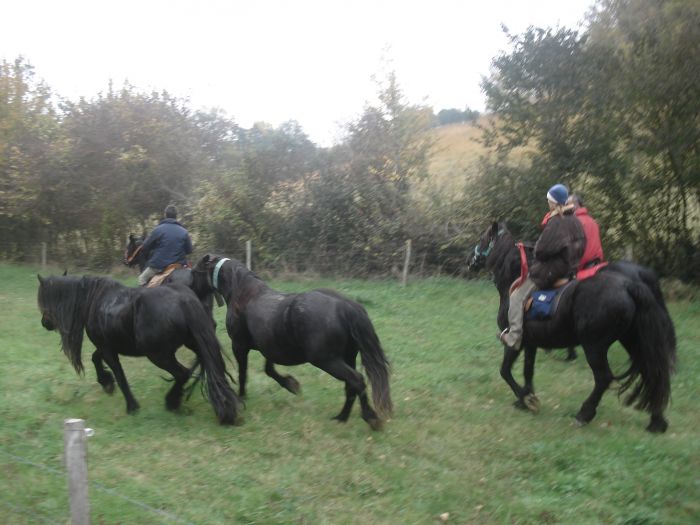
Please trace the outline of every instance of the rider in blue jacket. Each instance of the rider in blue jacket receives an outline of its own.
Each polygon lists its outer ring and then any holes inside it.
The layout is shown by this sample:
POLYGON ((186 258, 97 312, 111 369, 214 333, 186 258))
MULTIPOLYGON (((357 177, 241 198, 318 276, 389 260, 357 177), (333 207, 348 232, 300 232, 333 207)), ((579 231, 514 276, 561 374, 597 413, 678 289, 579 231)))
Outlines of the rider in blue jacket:
POLYGON ((188 232, 177 220, 177 210, 175 206, 169 204, 165 210, 165 217, 145 240, 142 249, 148 257, 147 267, 140 275, 138 279, 139 286, 146 285, 151 278, 162 271, 170 265, 176 263, 187 265, 186 256, 191 253, 193 249, 191 240, 188 232))

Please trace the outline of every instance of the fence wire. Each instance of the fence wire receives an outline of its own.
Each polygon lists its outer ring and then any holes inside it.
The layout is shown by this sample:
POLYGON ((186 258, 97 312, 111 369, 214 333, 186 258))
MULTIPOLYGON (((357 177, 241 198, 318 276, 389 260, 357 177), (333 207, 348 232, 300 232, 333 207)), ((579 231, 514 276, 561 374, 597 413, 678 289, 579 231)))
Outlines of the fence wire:
MULTIPOLYGON (((196 525, 196 524, 169 512, 151 506, 135 498, 122 494, 118 491, 109 487, 97 481, 88 480, 89 486, 101 492, 120 499, 160 517, 167 522, 179 523, 185 525, 196 525)), ((65 477, 66 473, 65 471, 33 461, 0 448, 0 451, 14 462, 24 464, 41 470, 50 474, 65 477)), ((0 503, 18 514, 25 515, 32 518, 39 517, 44 523, 59 524, 63 524, 66 520, 58 521, 54 521, 53 518, 44 515, 34 509, 27 509, 1 498, 0 503)), ((68 509, 65 514, 69 514, 68 509)))

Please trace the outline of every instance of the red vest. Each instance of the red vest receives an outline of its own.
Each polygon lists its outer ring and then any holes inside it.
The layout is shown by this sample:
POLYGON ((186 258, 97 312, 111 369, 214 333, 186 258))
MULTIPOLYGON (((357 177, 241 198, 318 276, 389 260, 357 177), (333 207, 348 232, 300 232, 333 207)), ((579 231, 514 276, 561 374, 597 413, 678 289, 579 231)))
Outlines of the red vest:
POLYGON ((604 256, 600 236, 599 227, 595 220, 589 215, 586 208, 579 208, 575 210, 575 215, 583 227, 586 243, 584 253, 580 260, 578 268, 580 270, 587 264, 597 258, 600 262, 604 261, 604 256))

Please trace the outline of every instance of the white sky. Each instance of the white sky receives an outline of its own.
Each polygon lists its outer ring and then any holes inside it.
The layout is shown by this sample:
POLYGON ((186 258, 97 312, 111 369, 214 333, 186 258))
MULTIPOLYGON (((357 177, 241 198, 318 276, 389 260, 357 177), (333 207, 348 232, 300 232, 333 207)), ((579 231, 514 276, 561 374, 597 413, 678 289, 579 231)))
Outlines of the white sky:
POLYGON ((360 115, 367 101, 374 102, 378 87, 371 77, 383 78, 387 69, 393 69, 408 102, 430 104, 435 110, 468 107, 484 111, 484 98, 479 85, 482 75, 488 74, 491 58, 508 46, 500 24, 519 34, 530 25, 577 27, 594 0, 245 0, 11 0, 3 3, 0 25, 0 57, 10 61, 22 54, 57 95, 76 100, 82 95, 88 99, 107 89, 110 78, 118 89, 126 79, 140 90, 166 90, 172 95, 187 99, 191 108, 221 108, 240 125, 247 127, 260 120, 277 126, 290 118, 298 121, 312 140, 328 146, 340 135, 340 127, 360 115))

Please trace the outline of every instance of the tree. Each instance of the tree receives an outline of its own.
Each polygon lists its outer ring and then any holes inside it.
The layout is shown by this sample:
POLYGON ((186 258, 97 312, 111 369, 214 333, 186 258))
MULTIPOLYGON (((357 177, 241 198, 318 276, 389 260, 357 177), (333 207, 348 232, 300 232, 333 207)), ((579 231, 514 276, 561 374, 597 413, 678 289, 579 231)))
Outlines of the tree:
POLYGON ((52 166, 53 142, 56 138, 58 126, 55 110, 51 103, 51 92, 44 82, 35 79, 34 68, 21 57, 10 63, 4 60, 0 64, 0 235, 11 244, 4 247, 4 252, 19 255, 26 253, 32 243, 44 239, 45 228, 50 225, 52 218, 45 208, 56 183, 52 166))

